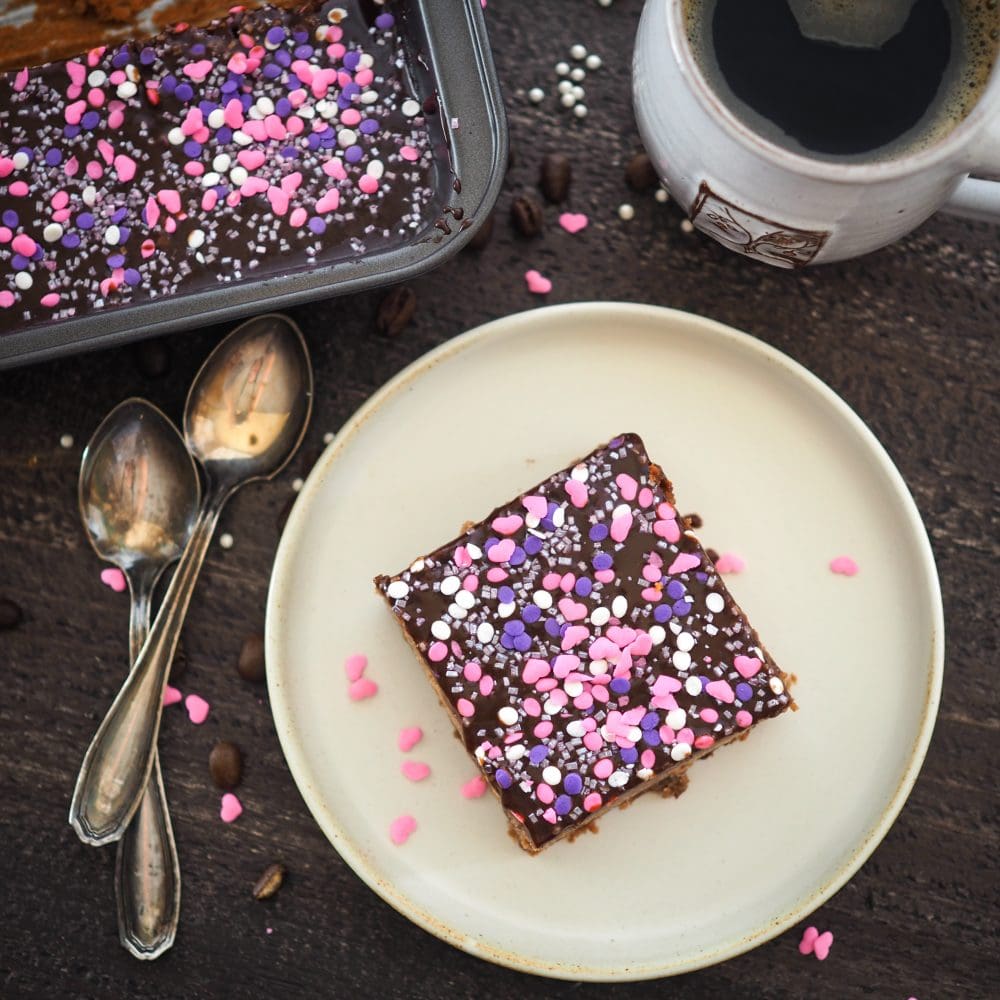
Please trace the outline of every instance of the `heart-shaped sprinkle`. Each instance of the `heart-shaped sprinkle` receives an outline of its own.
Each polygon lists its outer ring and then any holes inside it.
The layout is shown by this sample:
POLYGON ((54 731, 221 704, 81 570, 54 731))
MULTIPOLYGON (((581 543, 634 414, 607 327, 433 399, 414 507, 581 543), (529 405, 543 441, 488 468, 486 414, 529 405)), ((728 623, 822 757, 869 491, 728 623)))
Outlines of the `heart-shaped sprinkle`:
POLYGON ((546 498, 536 495, 529 495, 523 497, 521 502, 529 514, 540 519, 546 517, 548 508, 546 498))
POLYGON ((675 544, 679 541, 681 533, 676 519, 655 520, 653 530, 656 535, 663 538, 670 543, 675 544))
POLYGON ((525 272, 524 276, 529 292, 536 294, 543 295, 549 293, 552 288, 552 284, 551 280, 545 277, 536 270, 532 269, 525 272))
POLYGON ((833 942, 833 934, 829 930, 820 934, 815 941, 814 950, 815 957, 821 961, 825 960, 828 956, 833 942))
POLYGON ((127 581, 121 569, 116 568, 107 568, 101 571, 100 578, 103 583, 117 593, 122 592, 127 588, 127 581))
POLYGON ((377 693, 378 689, 377 683, 368 678, 362 677, 350 683, 348 694, 351 701, 361 701, 372 697, 377 693))
POLYGON ((737 554, 730 552, 723 552, 715 563, 715 567, 718 572, 722 574, 737 574, 741 572, 745 569, 745 561, 737 554))
POLYGON ((760 670, 762 666, 762 662, 756 657, 748 657, 744 655, 737 655, 734 659, 734 667, 743 678, 748 679, 756 675, 760 670))
POLYGON ((505 517, 498 517, 493 520, 491 526, 498 534, 507 536, 515 534, 519 530, 523 524, 523 518, 518 515, 510 515, 505 517))
POLYGON ((613 518, 610 530, 610 536, 616 542, 624 542, 632 528, 634 521, 634 516, 630 510, 613 518))
POLYGON ((532 657, 527 659, 521 673, 522 680, 527 684, 534 684, 542 678, 548 676, 551 672, 551 667, 547 661, 537 658, 532 657))
POLYGON ((163 698, 163 706, 166 707, 178 703, 182 700, 182 694, 180 690, 168 684, 164 689, 163 698))
POLYGON ((733 703, 735 699, 735 695, 729 683, 723 679, 718 679, 709 682, 705 687, 706 692, 711 696, 724 703, 729 704, 733 703))
POLYGON ((566 630, 563 636, 561 647, 562 651, 568 651, 577 645, 589 636, 589 631, 585 626, 575 625, 570 625, 566 630))
POLYGON ((500 563, 508 561, 513 554, 516 546, 513 540, 508 537, 497 542, 487 550, 487 555, 488 559, 493 562, 500 563))
POLYGON ((615 477, 615 482, 618 487, 621 497, 627 501, 631 501, 635 499, 638 491, 638 483, 632 476, 626 473, 620 473, 615 477))
POLYGON ((367 665, 367 657, 363 654, 354 654, 346 658, 344 664, 344 668, 348 681, 352 683, 362 677, 367 665))
POLYGON ((474 799, 482 797, 485 794, 487 787, 485 779, 481 775, 473 778, 461 786, 461 793, 464 798, 469 799, 474 799))
POLYGON ((691 570, 699 566, 701 561, 700 556, 693 553, 680 552, 668 568, 666 572, 671 575, 691 570))
POLYGON ((583 482, 570 478, 565 482, 565 490, 573 505, 578 509, 586 506, 589 494, 587 487, 583 482))
POLYGON ((410 815, 402 815, 393 820, 390 826, 389 832, 390 838, 394 844, 398 846, 404 844, 417 829, 417 823, 414 817, 410 815))
POLYGON ((220 812, 220 817, 223 822, 230 823, 234 821, 242 814, 243 810, 242 804, 235 794, 226 792, 222 797, 220 812))
POLYGON ((587 617, 588 611, 587 606, 580 602, 576 602, 569 597, 561 599, 558 603, 558 607, 566 621, 572 622, 581 620, 587 617))
POLYGON ((400 732, 397 743, 401 752, 408 752, 416 745, 420 742, 423 737, 423 732, 420 727, 415 726, 403 728, 400 732))
POLYGON ((575 234, 586 228, 589 222, 588 217, 582 213, 571 213, 568 212, 560 214, 558 221, 560 226, 570 234, 575 234))
POLYGON ((189 694, 184 700, 185 707, 191 722, 197 725, 203 724, 209 715, 210 705, 205 699, 196 694, 189 694))
POLYGON ((833 559, 830 563, 830 569, 833 573, 848 576, 853 576, 857 574, 859 570, 858 565, 855 560, 848 556, 840 556, 833 559))
POLYGON ((419 782, 424 780, 431 774, 430 767, 426 764, 418 761, 406 760, 401 766, 402 772, 407 779, 413 782, 419 782))

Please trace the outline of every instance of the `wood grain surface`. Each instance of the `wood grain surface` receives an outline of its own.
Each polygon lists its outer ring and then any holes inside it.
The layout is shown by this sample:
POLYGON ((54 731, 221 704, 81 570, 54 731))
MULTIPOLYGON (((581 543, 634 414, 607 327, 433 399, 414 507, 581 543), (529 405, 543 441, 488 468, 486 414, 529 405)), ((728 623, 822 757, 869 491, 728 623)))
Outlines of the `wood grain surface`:
MULTIPOLYGON (((231 550, 212 546, 183 634, 188 663, 184 686, 212 702, 211 716, 197 729, 176 709, 166 715, 160 748, 184 875, 183 917, 175 949, 157 963, 139 964, 119 947, 113 911, 113 851, 85 848, 66 823, 67 809, 80 757, 122 677, 126 660, 127 599, 102 586, 75 507, 75 484, 82 445, 109 409, 127 395, 145 395, 179 420, 187 385, 222 330, 209 329, 169 339, 170 370, 159 379, 142 375, 131 347, 0 374, 0 593, 24 608, 24 624, 0 635, 0 779, 0 997, 281 997, 478 998, 507 997, 836 998, 984 998, 998 996, 997 630, 998 544, 1000 245, 997 228, 939 216, 891 248, 854 262, 790 274, 748 262, 681 227, 682 212, 626 189, 622 166, 639 146, 629 101, 629 65, 640 0, 619 0, 605 10, 593 0, 494 0, 486 13, 510 112, 514 160, 499 204, 494 239, 411 284, 419 299, 413 323, 393 339, 375 333, 376 292, 296 309, 314 358, 318 388, 314 420, 303 452, 277 481, 243 490, 225 511, 221 528, 235 537, 231 550), (265 596, 282 513, 330 431, 335 431, 380 384, 424 351, 481 322, 543 303, 525 291, 523 272, 535 266, 554 281, 547 301, 632 300, 689 309, 743 329, 793 356, 839 392, 882 440, 908 483, 927 524, 940 571, 948 628, 947 672, 939 722, 922 774, 898 821, 862 871, 811 920, 837 937, 825 963, 797 954, 800 927, 733 961, 673 980, 611 987, 545 981, 491 966, 426 935, 379 900, 344 864, 309 817, 282 757, 263 688, 239 679, 234 664, 244 636, 263 629, 265 596), (590 215, 591 227, 573 238, 558 228, 551 205, 541 238, 516 237, 506 218, 513 195, 534 189, 542 154, 566 152, 575 164, 570 207, 590 215), (589 115, 583 122, 547 103, 536 109, 525 96, 534 84, 554 91, 553 66, 577 40, 601 54, 605 66, 586 80, 589 115), (245 750, 244 817, 224 826, 207 769, 208 751, 218 738, 231 738, 245 750), (291 874, 274 900, 255 902, 249 888, 272 860, 283 860, 291 874), (623 223, 616 208, 633 202, 636 218, 623 223)), ((850 794, 850 775, 829 775, 831 806, 850 794)))

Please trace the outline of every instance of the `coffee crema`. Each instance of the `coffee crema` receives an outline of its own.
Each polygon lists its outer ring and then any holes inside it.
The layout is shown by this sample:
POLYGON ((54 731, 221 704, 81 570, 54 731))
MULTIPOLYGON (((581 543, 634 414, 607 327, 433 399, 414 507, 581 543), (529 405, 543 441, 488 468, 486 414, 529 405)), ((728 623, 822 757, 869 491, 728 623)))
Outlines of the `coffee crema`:
MULTIPOLYGON (((988 82, 1000 48, 1000 3, 996 0, 915 0, 900 29, 879 46, 867 47, 805 37, 787 0, 682 0, 685 28, 690 49, 706 81, 735 115, 764 138, 794 152, 824 160, 865 162, 903 157, 934 144, 950 132, 975 106, 988 82)), ((839 0, 841 6, 861 7, 856 16, 863 17, 864 0, 839 0)))

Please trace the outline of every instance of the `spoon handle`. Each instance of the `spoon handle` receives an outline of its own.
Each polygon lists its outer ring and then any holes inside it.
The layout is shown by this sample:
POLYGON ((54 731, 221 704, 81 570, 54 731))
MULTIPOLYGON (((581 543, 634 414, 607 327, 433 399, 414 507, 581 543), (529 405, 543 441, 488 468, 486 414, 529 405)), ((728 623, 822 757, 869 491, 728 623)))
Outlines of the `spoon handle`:
POLYGON ((82 841, 96 846, 119 840, 137 809, 152 769, 167 675, 195 585, 222 508, 229 494, 216 491, 207 497, 153 625, 132 670, 90 744, 81 767, 70 808, 69 821, 82 841))
MULTIPOLYGON (((148 960, 155 959, 173 945, 180 914, 180 867, 157 754, 154 752, 153 769, 136 814, 119 843, 116 857, 115 884, 119 934, 122 945, 136 958, 148 960)), ((151 596, 156 579, 152 578, 138 580, 133 590, 129 632, 130 660, 134 664, 149 631, 150 623, 151 596)))

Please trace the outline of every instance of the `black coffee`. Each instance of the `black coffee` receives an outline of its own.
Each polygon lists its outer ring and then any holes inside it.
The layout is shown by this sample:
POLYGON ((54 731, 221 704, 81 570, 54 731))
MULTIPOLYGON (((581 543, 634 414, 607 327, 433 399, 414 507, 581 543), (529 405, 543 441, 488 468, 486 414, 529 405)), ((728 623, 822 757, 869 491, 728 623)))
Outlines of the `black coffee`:
POLYGON ((901 155, 928 144, 948 131, 970 111, 986 83, 997 50, 997 0, 915 0, 901 29, 879 47, 863 47, 805 37, 787 0, 686 0, 685 10, 690 46, 708 81, 737 115, 768 139, 788 148, 830 159, 901 155))

